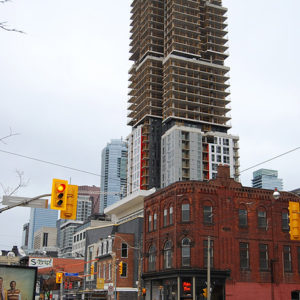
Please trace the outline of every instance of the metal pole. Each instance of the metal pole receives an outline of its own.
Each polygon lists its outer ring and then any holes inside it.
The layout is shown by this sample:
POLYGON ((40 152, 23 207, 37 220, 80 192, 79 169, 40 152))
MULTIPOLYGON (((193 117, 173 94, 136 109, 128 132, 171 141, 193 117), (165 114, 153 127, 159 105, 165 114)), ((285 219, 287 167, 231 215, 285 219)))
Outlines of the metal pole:
POLYGON ((60 300, 63 300, 63 285, 64 283, 63 278, 60 284, 60 300))
POLYGON ((0 209, 0 213, 1 213, 9 209, 22 205, 27 204, 33 201, 47 196, 51 196, 51 194, 45 194, 41 195, 28 199, 25 200, 19 203, 18 203, 8 206, 5 207, 0 209))
POLYGON ((116 287, 117 283, 117 267, 116 258, 115 261, 115 277, 114 292, 114 300, 118 299, 117 298, 117 291, 116 287))
POLYGON ((207 300, 210 300, 211 298, 211 294, 210 290, 211 284, 211 274, 210 257, 211 256, 210 249, 210 236, 208 236, 207 253, 207 300))

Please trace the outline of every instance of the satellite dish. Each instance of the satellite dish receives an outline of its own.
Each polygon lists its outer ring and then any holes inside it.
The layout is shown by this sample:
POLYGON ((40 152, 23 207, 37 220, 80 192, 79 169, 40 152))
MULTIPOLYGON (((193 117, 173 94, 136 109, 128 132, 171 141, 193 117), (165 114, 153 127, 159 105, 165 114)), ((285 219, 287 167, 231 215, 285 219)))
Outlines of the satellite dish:
POLYGON ((21 248, 18 249, 20 255, 22 256, 26 256, 26 255, 25 251, 21 248))
POLYGON ((15 253, 11 251, 9 252, 8 252, 7 256, 10 257, 15 257, 15 253))

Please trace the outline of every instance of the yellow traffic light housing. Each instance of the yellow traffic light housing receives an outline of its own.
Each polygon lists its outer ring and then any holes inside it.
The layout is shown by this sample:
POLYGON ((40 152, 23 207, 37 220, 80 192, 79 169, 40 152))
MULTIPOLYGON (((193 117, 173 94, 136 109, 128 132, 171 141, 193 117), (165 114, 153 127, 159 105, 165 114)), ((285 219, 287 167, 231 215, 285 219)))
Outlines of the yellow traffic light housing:
POLYGON ((94 264, 92 263, 90 267, 90 275, 94 275, 94 264))
POLYGON ((67 200, 68 185, 68 181, 59 179, 53 179, 52 187, 51 200, 51 209, 62 210, 66 210, 67 200))
POLYGON ((146 296, 146 288, 142 288, 142 295, 145 296, 146 296))
POLYGON ((123 264, 122 260, 119 264, 119 274, 122 275, 123 275, 123 264))
POLYGON ((203 291, 203 295, 206 299, 207 297, 207 288, 204 288, 203 291))
POLYGON ((56 272, 56 283, 62 283, 63 275, 63 273, 62 272, 58 272, 57 274, 56 272))
POLYGON ((76 185, 68 185, 67 195, 66 206, 66 210, 61 210, 60 217, 62 219, 70 219, 75 220, 77 215, 77 206, 78 190, 78 186, 76 185))
POLYGON ((289 220, 290 232, 289 230, 291 240, 300 240, 300 217, 299 206, 299 202, 294 202, 290 201, 289 204, 289 220))

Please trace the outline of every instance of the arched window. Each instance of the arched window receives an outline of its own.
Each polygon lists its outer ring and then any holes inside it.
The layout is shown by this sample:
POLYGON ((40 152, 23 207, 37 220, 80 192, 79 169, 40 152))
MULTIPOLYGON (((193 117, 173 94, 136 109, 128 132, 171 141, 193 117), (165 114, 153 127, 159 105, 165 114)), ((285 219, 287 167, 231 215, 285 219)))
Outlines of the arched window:
POLYGON ((190 221, 190 204, 188 203, 183 203, 181 207, 182 213, 182 222, 186 222, 190 221))
POLYGON ((172 205, 169 209, 169 224, 172 225, 173 223, 173 209, 172 205))
POLYGON ((190 239, 188 238, 184 238, 182 241, 181 245, 182 249, 182 266, 190 266, 190 239))
POLYGON ((148 216, 148 232, 151 232, 152 230, 152 216, 150 213, 148 216))
POLYGON ((154 213, 153 218, 153 230, 155 231, 157 228, 157 213, 154 213))
POLYGON ((172 267, 172 245, 171 241, 167 241, 165 244, 164 249, 164 268, 167 269, 172 267))
POLYGON ((155 271, 156 267, 156 248, 153 244, 149 249, 149 253, 148 266, 148 271, 155 271))
POLYGON ((166 227, 167 225, 167 218, 168 212, 166 207, 164 210, 163 222, 163 226, 166 227))
POLYGON ((203 219, 205 224, 212 224, 213 222, 213 217, 212 206, 208 204, 206 204, 203 208, 203 219))
POLYGON ((240 207, 239 210, 239 216, 238 214, 239 222, 239 227, 247 227, 248 225, 248 213, 246 208, 244 207, 240 207))
POLYGON ((258 220, 258 228, 263 229, 267 229, 267 219, 266 210, 262 207, 261 206, 258 210, 257 214, 258 220))
POLYGON ((282 231, 288 231, 289 229, 289 215, 287 210, 283 210, 285 211, 282 211, 282 231))

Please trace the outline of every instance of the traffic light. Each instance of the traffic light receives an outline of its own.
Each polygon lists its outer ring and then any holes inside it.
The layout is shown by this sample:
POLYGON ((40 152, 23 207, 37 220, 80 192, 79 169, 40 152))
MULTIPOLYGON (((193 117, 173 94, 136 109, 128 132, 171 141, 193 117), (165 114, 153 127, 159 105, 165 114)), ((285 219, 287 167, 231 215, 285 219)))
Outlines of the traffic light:
POLYGON ((92 263, 90 267, 90 275, 94 275, 94 264, 92 263))
POLYGON ((64 210, 66 210, 68 185, 68 181, 59 179, 53 179, 52 187, 51 200, 51 209, 64 210))
POLYGON ((291 202, 290 200, 289 205, 289 220, 290 232, 289 230, 291 240, 300 240, 300 217, 299 206, 299 202, 291 202))
POLYGON ((122 260, 119 264, 119 274, 122 275, 123 275, 123 264, 122 260))
POLYGON ((203 291, 203 295, 206 299, 207 297, 207 288, 204 288, 203 291))
POLYGON ((58 272, 57 274, 56 272, 56 283, 62 283, 63 275, 63 273, 62 272, 58 272))
POLYGON ((62 219, 70 219, 74 220, 76 219, 77 211, 77 204, 78 190, 78 186, 76 185, 68 185, 67 194, 66 206, 66 210, 61 210, 60 217, 62 219))
POLYGON ((142 288, 142 296, 146 296, 146 288, 142 288))

